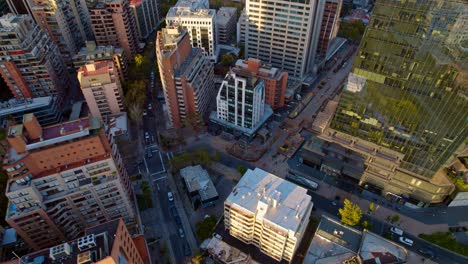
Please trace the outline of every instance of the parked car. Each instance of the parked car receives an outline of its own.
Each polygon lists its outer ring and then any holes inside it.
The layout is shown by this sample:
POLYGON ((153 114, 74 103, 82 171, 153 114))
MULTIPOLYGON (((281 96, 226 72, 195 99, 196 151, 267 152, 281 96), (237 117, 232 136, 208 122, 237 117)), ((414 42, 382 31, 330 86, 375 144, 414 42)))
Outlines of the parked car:
POLYGON ((185 236, 184 232, 182 228, 179 228, 178 231, 180 237, 182 238, 186 237, 185 236))
POLYGON ((170 209, 173 216, 174 217, 178 216, 178 215, 176 207, 172 206, 174 207, 170 207, 172 208, 170 209))
POLYGON ((147 156, 148 158, 152 158, 153 156, 151 149, 148 149, 147 152, 147 156))
POLYGON ((414 242, 411 239, 404 237, 401 236, 399 239, 400 242, 409 246, 412 246, 414 242))
POLYGON ((168 192, 168 195, 167 193, 169 201, 172 201, 170 202, 174 201, 174 197, 172 192, 168 192))
POLYGON ((403 230, 400 229, 395 227, 391 227, 390 230, 391 232, 397 234, 397 235, 402 236, 403 234, 403 230))
POLYGON ((422 255, 426 258, 427 258, 431 259, 435 257, 435 253, 432 251, 428 249, 423 249, 425 248, 421 249, 420 248, 419 253, 422 255))
POLYGON ((179 216, 176 216, 175 219, 176 224, 179 226, 181 226, 181 220, 179 216))
POLYGON ((150 104, 148 104, 148 110, 152 110, 152 105, 150 104))
POLYGON ((146 110, 143 111, 143 116, 146 116, 147 114, 146 110))

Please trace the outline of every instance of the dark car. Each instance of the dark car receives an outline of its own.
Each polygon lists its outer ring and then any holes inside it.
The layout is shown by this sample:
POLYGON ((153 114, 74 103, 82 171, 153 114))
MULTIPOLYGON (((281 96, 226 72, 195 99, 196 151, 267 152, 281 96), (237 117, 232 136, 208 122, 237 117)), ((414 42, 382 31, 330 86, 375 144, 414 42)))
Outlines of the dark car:
POLYGON ((177 210, 176 207, 171 207, 171 209, 170 209, 172 214, 174 217, 178 216, 177 210))
POLYGON ((419 253, 422 255, 427 258, 431 259, 435 257, 435 253, 432 251, 428 249, 421 249, 420 248, 419 253))

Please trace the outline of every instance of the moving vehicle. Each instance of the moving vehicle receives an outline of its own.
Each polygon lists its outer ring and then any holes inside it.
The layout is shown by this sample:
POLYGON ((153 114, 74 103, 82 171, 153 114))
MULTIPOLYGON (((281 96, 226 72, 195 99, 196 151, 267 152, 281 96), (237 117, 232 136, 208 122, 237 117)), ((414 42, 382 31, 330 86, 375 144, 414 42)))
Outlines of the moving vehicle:
POLYGON ((173 193, 172 192, 168 192, 167 196, 168 194, 168 200, 172 202, 173 201, 174 201, 173 193))
POLYGON ((431 259, 435 257, 435 253, 432 251, 428 249, 421 249, 420 248, 419 253, 422 255, 427 258, 431 259))
POLYGON ((184 232, 182 228, 179 228, 178 231, 180 237, 182 238, 186 237, 185 236, 184 232))
POLYGON ((403 235, 403 230, 400 229, 395 227, 391 227, 390 230, 391 232, 401 236, 403 235))
POLYGON ((412 246, 414 242, 411 239, 401 236, 399 239, 400 242, 409 246, 412 246))

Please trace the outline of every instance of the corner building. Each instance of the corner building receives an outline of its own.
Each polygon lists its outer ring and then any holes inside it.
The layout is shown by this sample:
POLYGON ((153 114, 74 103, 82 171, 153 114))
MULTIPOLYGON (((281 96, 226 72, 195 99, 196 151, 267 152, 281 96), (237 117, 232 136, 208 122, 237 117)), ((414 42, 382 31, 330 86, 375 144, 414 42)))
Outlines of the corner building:
POLYGON ((466 118, 468 114, 468 104, 466 94, 468 92, 466 54, 467 43, 451 42, 452 30, 457 30, 457 25, 467 23, 467 3, 462 1, 401 1, 379 0, 375 6, 373 15, 363 38, 345 89, 329 129, 321 138, 340 145, 349 151, 357 153, 361 156, 365 165, 363 174, 357 179, 361 185, 372 185, 384 194, 392 193, 417 202, 430 203, 441 203, 453 190, 453 185, 445 176, 444 169, 464 148, 468 133, 466 118))

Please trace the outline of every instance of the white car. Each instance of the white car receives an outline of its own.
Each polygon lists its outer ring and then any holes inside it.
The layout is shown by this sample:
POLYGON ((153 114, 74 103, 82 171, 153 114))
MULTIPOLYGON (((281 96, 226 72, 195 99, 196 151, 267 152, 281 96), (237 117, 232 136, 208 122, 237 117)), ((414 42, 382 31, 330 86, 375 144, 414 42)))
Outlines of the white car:
POLYGON ((403 234, 403 230, 400 229, 395 227, 391 227, 390 230, 391 232, 397 234, 397 235, 402 236, 403 234))
POLYGON ((400 237, 399 240, 400 242, 409 246, 412 246, 413 244, 413 240, 403 237, 400 237))
POLYGON ((143 111, 143 116, 146 116, 147 114, 146 110, 143 111))
POLYGON ((173 201, 174 201, 173 193, 172 192, 168 192, 168 200, 172 202, 173 201))
POLYGON ((149 133, 147 132, 145 132, 145 139, 148 140, 149 140, 149 133))
POLYGON ((152 105, 150 104, 148 104, 148 110, 152 110, 152 105))

